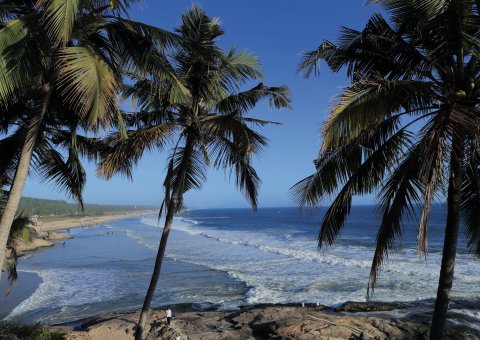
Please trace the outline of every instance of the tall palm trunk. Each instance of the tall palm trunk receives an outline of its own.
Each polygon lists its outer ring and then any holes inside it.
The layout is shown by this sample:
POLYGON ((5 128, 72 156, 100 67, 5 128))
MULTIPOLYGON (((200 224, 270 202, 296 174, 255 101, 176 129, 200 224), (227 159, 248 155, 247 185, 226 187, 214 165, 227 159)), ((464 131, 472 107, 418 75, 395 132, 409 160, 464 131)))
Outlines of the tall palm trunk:
POLYGON ((174 216, 177 209, 178 202, 180 201, 183 194, 183 184, 186 171, 186 164, 193 148, 191 143, 187 142, 185 148, 185 152, 179 170, 179 172, 172 188, 172 195, 168 206, 163 230, 155 262, 154 268, 151 279, 140 315, 135 335, 135 340, 143 340, 143 334, 151 303, 160 275, 165 251, 174 216))
POLYGON ((8 196, 7 201, 0 219, 0 266, 3 267, 8 238, 10 233, 11 226, 15 217, 29 170, 31 160, 37 136, 49 103, 52 91, 50 83, 45 83, 42 88, 43 101, 38 115, 30 122, 15 174, 8 196))
POLYGON ((465 169, 463 164, 464 154, 464 146, 462 141, 457 138, 453 138, 453 150, 451 158, 451 166, 447 201, 448 207, 444 244, 439 283, 437 291, 437 295, 430 333, 430 340, 439 340, 443 339, 451 288, 453 283, 454 269, 458 236, 459 235, 461 204, 461 190, 465 169))

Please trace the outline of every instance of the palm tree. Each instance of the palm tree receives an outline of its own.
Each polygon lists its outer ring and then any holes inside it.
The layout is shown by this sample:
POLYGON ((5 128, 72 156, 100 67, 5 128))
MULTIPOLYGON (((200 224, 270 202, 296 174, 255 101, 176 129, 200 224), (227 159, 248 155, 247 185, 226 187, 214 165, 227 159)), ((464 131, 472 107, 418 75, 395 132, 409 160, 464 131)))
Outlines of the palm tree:
POLYGON ((343 27, 339 45, 326 40, 316 50, 305 53, 299 68, 307 77, 318 71, 319 62, 323 60, 336 73, 345 67, 351 82, 338 97, 323 128, 323 144, 316 164, 316 172, 298 183, 292 188, 293 196, 299 205, 318 205, 325 196, 336 195, 323 218, 318 237, 318 246, 323 247, 334 243, 350 211, 353 195, 376 194, 381 217, 368 287, 374 289, 378 272, 402 234, 402 220, 421 208, 418 232, 418 252, 427 254, 427 226, 431 205, 435 197, 446 197, 448 211, 440 276, 430 335, 430 339, 439 339, 443 336, 453 276, 457 242, 460 225, 465 227, 467 244, 473 253, 480 255, 480 140, 479 132, 480 114, 479 58, 480 46, 480 8, 477 1, 457 0, 377 0, 390 16, 389 22, 379 14, 374 14, 362 31, 343 27))
POLYGON ((238 52, 232 49, 226 53, 217 45, 218 38, 224 33, 217 19, 209 18, 201 8, 194 6, 183 14, 181 25, 175 30, 179 37, 179 45, 169 53, 169 59, 175 70, 175 78, 181 80, 190 93, 188 100, 170 101, 171 83, 155 77, 139 78, 135 85, 127 90, 125 96, 134 97, 141 111, 127 116, 123 119, 131 129, 128 133, 128 138, 123 140, 116 134, 107 139, 99 172, 108 179, 117 171, 131 177, 132 169, 145 151, 162 147, 176 135, 177 140, 169 157, 164 184, 165 195, 160 211, 166 214, 164 227, 149 288, 145 298, 136 333, 136 339, 141 339, 151 303, 160 274, 166 246, 174 215, 182 209, 184 193, 192 189, 200 189, 206 178, 206 169, 210 166, 223 169, 231 168, 235 172, 236 184, 255 209, 257 205, 258 187, 261 182, 252 165, 251 159, 268 141, 251 127, 267 125, 271 122, 244 116, 261 100, 267 98, 274 107, 281 108, 291 106, 287 87, 268 87, 261 83, 245 91, 238 92, 241 86, 261 78, 258 59, 244 51, 238 52))
MULTIPOLYGON (((0 67, 0 109, 5 112, 21 106, 21 101, 28 101, 27 111, 18 111, 24 122, 20 143, 21 149, 14 166, 9 168, 13 175, 8 197, 0 219, 0 264, 3 262, 9 231, 18 206, 37 142, 41 137, 48 116, 56 116, 59 111, 66 115, 76 115, 80 119, 78 128, 84 131, 96 132, 118 122, 121 130, 122 125, 117 96, 123 85, 123 78, 127 72, 146 72, 154 66, 158 72, 162 71, 167 79, 170 71, 161 67, 163 60, 159 50, 172 42, 172 35, 156 28, 123 17, 132 0, 25 0, 21 1, 5 0, 0 5, 0 67)), ((181 95, 181 89, 172 93, 181 95)), ((173 82, 175 90, 180 88, 173 82)), ((1 172, 0 178, 6 176, 1 172)))

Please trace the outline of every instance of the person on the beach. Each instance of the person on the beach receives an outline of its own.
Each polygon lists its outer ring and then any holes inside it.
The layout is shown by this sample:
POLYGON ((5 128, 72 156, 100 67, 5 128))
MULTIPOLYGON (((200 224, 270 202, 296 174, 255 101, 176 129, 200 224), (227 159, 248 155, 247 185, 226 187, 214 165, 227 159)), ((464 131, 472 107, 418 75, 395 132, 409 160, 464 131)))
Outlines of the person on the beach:
POLYGON ((172 312, 169 307, 168 309, 167 307, 166 313, 167 321, 167 325, 170 325, 172 316, 172 312))

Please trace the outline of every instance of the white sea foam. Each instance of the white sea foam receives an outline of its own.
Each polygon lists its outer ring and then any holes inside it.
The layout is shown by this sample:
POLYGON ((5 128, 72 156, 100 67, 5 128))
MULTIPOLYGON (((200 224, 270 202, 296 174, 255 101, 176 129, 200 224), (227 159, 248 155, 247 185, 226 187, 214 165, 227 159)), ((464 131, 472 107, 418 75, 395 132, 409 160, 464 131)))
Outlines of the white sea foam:
POLYGON ((133 230, 129 229, 127 229, 126 232, 127 236, 128 236, 136 240, 139 244, 144 246, 150 249, 155 251, 156 249, 155 245, 153 244, 152 240, 146 239, 143 237, 137 232, 133 230))
MULTIPOLYGON (((289 226, 280 232, 274 227, 242 229, 238 228, 221 228, 235 221, 229 222, 221 216, 214 216, 217 222, 208 222, 209 217, 191 218, 175 218, 166 254, 169 259, 210 268, 216 272, 181 264, 163 279, 171 280, 178 268, 186 268, 186 272, 177 276, 182 280, 191 275, 193 286, 175 285, 175 279, 161 298, 169 303, 176 303, 188 301, 221 304, 222 308, 230 308, 241 303, 321 302, 325 304, 335 304, 349 300, 364 301, 370 266, 374 249, 365 245, 365 236, 345 236, 352 242, 345 242, 322 253, 317 250, 314 234, 309 235, 289 226), (218 276, 224 281, 215 283, 209 294, 205 296, 205 289, 197 290, 196 280, 203 284, 208 276, 218 276), (222 295, 226 283, 237 286, 225 273, 239 282, 235 298, 222 295), (244 297, 245 285, 249 289, 244 297)), ((104 308, 110 299, 115 302, 111 308, 132 308, 138 301, 134 299, 123 305, 118 305, 143 288, 149 274, 149 268, 143 267, 132 273, 127 272, 144 263, 145 258, 153 261, 162 230, 158 225, 156 216, 141 218, 142 224, 113 223, 107 227, 120 229, 113 234, 118 238, 91 238, 89 242, 96 241, 98 246, 128 236, 125 248, 117 247, 117 241, 110 243, 118 253, 105 260, 94 252, 94 245, 88 244, 90 250, 79 253, 91 259, 79 264, 76 257, 71 258, 71 268, 62 266, 45 269, 30 266, 28 270, 39 274, 43 281, 33 295, 18 306, 8 318, 14 318, 48 306, 48 320, 40 318, 35 321, 56 320, 59 316, 84 314, 89 315, 96 309, 90 305, 98 303, 98 308, 104 308), (129 259, 137 256, 137 262, 130 264, 116 263, 117 259, 129 259)), ((406 301, 430 299, 435 297, 438 270, 441 258, 439 253, 431 252, 427 263, 420 259, 414 250, 407 249, 391 254, 389 263, 380 273, 374 299, 385 301, 406 301)), ((470 255, 458 254, 453 295, 459 297, 477 297, 480 293, 480 268, 470 255)), ((479 319, 479 310, 469 309, 473 320, 479 319)), ((82 248, 81 238, 76 238, 71 242, 78 242, 82 248)), ((84 237, 88 236, 89 230, 84 230, 84 237)))
MULTIPOLYGON (((251 288, 247 295, 247 303, 265 302, 320 301, 324 303, 335 303, 350 300, 360 301, 365 299, 366 286, 374 248, 362 246, 336 246, 324 254, 316 249, 314 240, 275 234, 266 230, 255 231, 223 230, 201 226, 195 220, 179 218, 174 223, 174 230, 186 233, 200 242, 200 237, 205 244, 202 252, 194 252, 191 248, 171 247, 166 255, 176 260, 204 266, 229 273, 231 277, 243 281, 251 288), (241 256, 245 257, 240 261, 241 256)), ((439 265, 441 259, 439 253, 431 253, 427 264, 411 248, 392 253, 389 264, 381 271, 373 299, 388 301, 405 301, 429 299, 435 296, 439 265)), ((472 256, 460 256, 457 262, 456 271, 457 279, 454 294, 458 296, 471 296, 471 283, 477 283, 480 278, 480 268, 470 266, 472 256)), ((345 239, 355 239, 351 235, 345 239)), ((369 237, 359 237, 364 240, 369 237)))
POLYGON ((38 287, 32 295, 17 306, 5 319, 10 320, 28 311, 34 310, 46 306, 53 308, 60 308, 63 306, 80 306, 89 303, 99 302, 114 298, 118 291, 114 289, 106 289, 105 282, 109 282, 108 273, 99 270, 69 269, 64 269, 29 271, 37 274, 41 277, 42 281, 38 287), (82 285, 78 285, 78 279, 82 279, 82 285), (84 288, 89 286, 89 290, 84 288))

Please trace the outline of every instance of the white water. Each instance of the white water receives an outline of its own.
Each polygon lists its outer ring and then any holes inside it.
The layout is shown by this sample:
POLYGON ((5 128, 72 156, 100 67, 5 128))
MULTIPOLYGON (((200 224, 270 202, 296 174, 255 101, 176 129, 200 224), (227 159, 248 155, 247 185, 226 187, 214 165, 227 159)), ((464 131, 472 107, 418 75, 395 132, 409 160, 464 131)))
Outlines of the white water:
MULTIPOLYGON (((186 218, 176 218, 167 249, 167 261, 162 268, 162 274, 154 305, 194 302, 198 304, 212 303, 226 309, 249 303, 319 302, 328 305, 335 305, 349 300, 364 301, 373 251, 374 234, 346 232, 341 237, 338 245, 324 252, 319 252, 316 246, 316 230, 292 213, 292 217, 271 212, 262 218, 244 216, 238 212, 223 215, 217 211, 205 215, 190 213, 186 218)), ((21 261, 20 270, 37 273, 44 279, 34 294, 15 308, 7 318, 50 323, 68 321, 104 312, 137 308, 141 305, 152 267, 160 235, 156 216, 115 222, 98 229, 71 231, 75 238, 67 241, 65 248, 58 245, 52 249, 36 252, 21 261), (115 235, 105 236, 107 230, 115 235)), ((390 256, 390 261, 380 273, 373 300, 387 301, 421 302, 435 297, 441 253, 431 250, 427 263, 410 247, 396 252, 390 256)), ((456 301, 470 301, 467 307, 463 302, 454 304, 451 310, 465 316, 474 326, 480 324, 480 262, 464 252, 457 255, 453 296, 456 301)), ((365 223, 372 224, 365 217, 365 223)))

